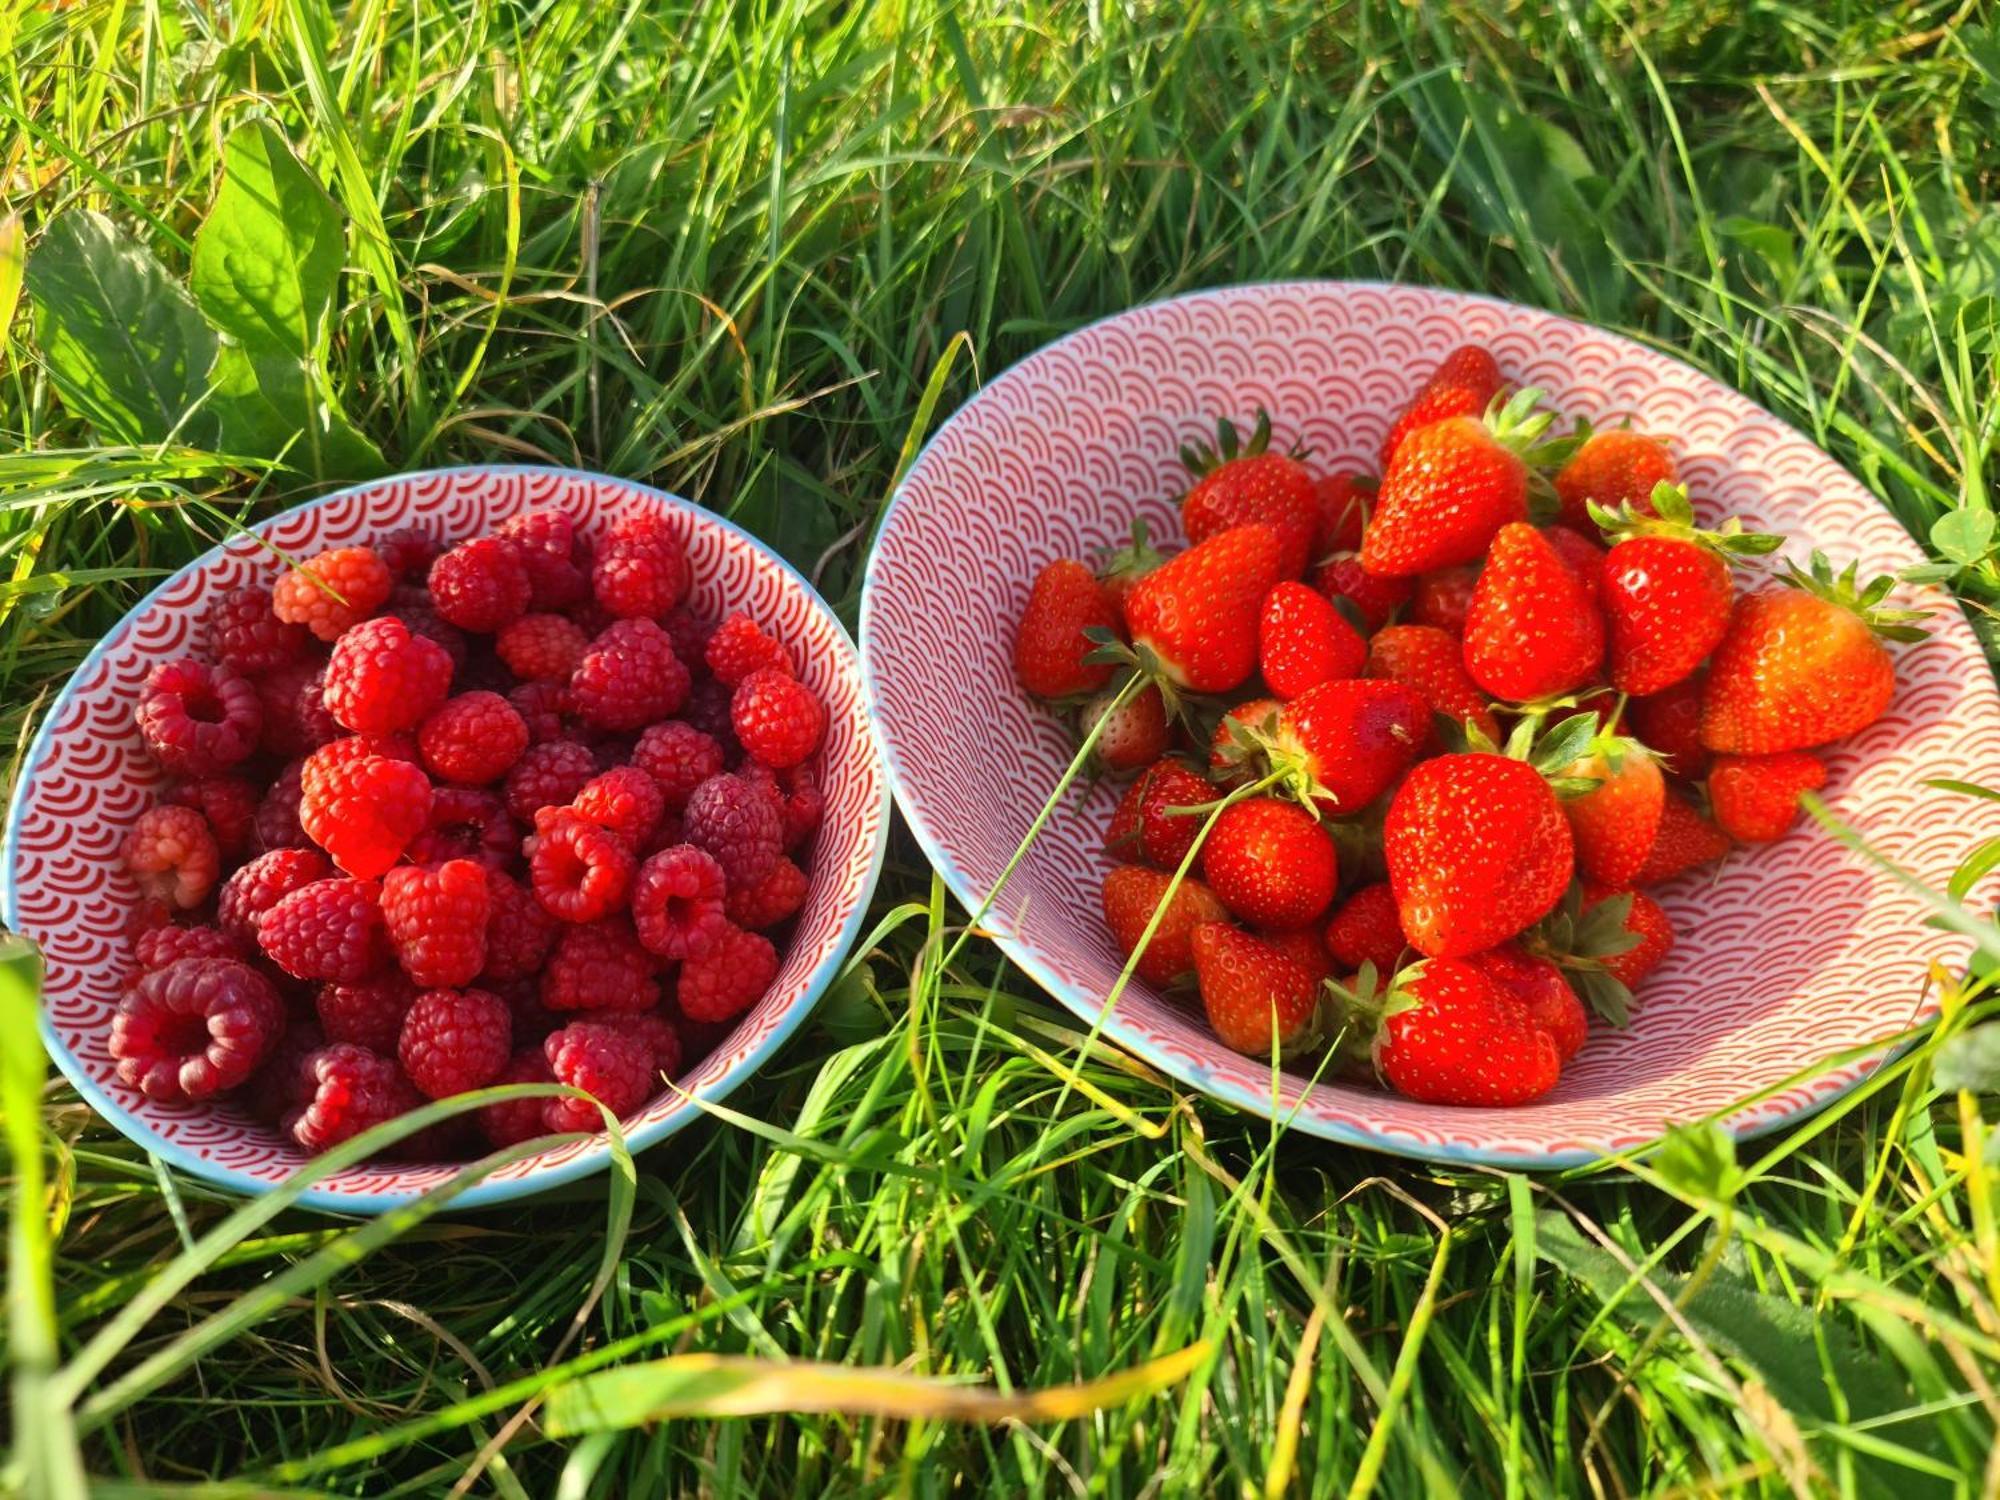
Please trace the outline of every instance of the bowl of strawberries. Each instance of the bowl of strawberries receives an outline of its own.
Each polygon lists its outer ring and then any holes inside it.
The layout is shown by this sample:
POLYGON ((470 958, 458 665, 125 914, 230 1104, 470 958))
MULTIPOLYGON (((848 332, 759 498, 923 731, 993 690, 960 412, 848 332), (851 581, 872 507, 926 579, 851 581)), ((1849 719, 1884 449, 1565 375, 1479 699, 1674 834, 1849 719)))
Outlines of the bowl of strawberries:
POLYGON ((51 708, 20 772, 8 820, 1 911, 44 955, 44 1041, 83 1097, 130 1137, 198 1177, 245 1192, 266 1189, 332 1147, 421 1105, 500 1083, 564 1084, 579 1092, 492 1103, 319 1180, 302 1202, 342 1212, 381 1212, 448 1181, 486 1151, 514 1153, 456 1198, 461 1206, 512 1198, 582 1176, 607 1162, 606 1109, 635 1149, 670 1135, 759 1068, 832 980, 862 921, 883 857, 888 795, 850 640, 809 584, 760 542, 699 506, 627 481, 566 470, 495 466, 408 474, 327 495, 239 534, 171 577, 99 642, 51 708))
POLYGON ((910 470, 884 520, 863 596, 863 674, 899 804, 942 875, 1017 965, 1123 1047, 1200 1091, 1328 1138, 1436 1160, 1519 1166, 1574 1165, 1647 1144, 1675 1123, 1716 1117, 1738 1135, 1776 1127, 1853 1086, 1932 1008, 1931 966, 1962 963, 1968 942, 1927 927, 1924 897, 1882 861, 1939 888, 1976 840, 2000 833, 2000 807, 1937 786, 2000 751, 2000 697, 1975 637, 1944 592, 1896 581, 1926 559, 1883 505, 1808 440, 1708 375, 1628 339, 1528 307, 1426 288, 1332 281, 1219 289, 1131 310, 1048 345, 990 384, 943 426, 910 470), (1811 793, 1873 853, 1802 810, 1811 793))

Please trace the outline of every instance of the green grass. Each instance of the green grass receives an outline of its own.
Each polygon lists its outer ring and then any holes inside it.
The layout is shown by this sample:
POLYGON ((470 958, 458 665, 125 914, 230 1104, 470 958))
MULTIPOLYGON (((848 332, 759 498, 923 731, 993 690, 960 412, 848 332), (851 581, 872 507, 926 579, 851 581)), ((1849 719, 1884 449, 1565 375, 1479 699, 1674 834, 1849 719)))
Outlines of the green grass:
MULTIPOLYGON (((1813 1122, 1728 1155, 1700 1136, 1631 1168, 1542 1178, 1437 1171, 1288 1136, 1199 1100, 1083 1035, 963 923, 900 835, 878 901, 888 931, 779 1061, 711 1122, 639 1157, 627 1196, 600 1179, 511 1210, 365 1228, 281 1213, 218 1258, 184 1251, 234 1206, 162 1171, 51 1085, 34 1154, 25 986, 0 989, 15 1231, 7 1326, 17 1374, 0 1487, 75 1494, 74 1463, 106 1494, 324 1492, 355 1495, 992 1494, 1972 1495, 2000 1486, 2000 1236, 1976 1099, 1935 1085, 1936 1036, 1813 1122), (990 1423, 838 1413, 578 1424, 587 1371, 677 1354, 811 1359, 1025 1391, 1114 1375, 1198 1344, 1193 1372, 1091 1412, 990 1423), (88 1347, 110 1357, 88 1381, 54 1373, 88 1347)), ((1921 538, 1941 519, 1975 621, 2000 597, 1990 521, 2000 318, 2000 40, 1982 3, 1322 6, 456 0, 447 4, 87 0, 0 11, 0 184, 35 245, 63 209, 99 207, 183 275, 234 126, 271 119, 330 187, 352 235, 326 337, 327 389, 396 468, 526 456, 630 474, 696 497, 781 546, 852 621, 871 526, 915 444, 979 381, 1051 336, 1131 303, 1204 285, 1287 276, 1385 277, 1489 291, 1611 325, 1692 360, 1800 426, 1872 485, 1921 538)), ((324 487, 282 464, 97 433, 55 395, 25 314, 0 370, 0 728, 18 746, 80 655, 141 592, 225 524, 324 487)))

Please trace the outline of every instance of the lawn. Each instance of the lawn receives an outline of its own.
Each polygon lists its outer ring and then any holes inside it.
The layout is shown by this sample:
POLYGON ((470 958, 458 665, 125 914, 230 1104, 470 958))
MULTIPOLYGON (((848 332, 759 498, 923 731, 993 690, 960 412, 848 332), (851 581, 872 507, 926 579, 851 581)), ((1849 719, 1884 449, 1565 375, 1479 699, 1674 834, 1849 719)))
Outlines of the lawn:
MULTIPOLYGON (((227 526, 372 470, 523 458, 628 474, 698 499, 781 547, 852 624, 873 523, 918 444, 981 381, 1051 337, 1134 302, 1209 285, 1297 276, 1385 278, 1486 291, 1607 325, 1694 362, 1800 427, 1861 476, 1934 551, 1983 631, 1999 594, 1990 481, 2000 390, 2000 31, 1979 2, 1232 5, 426 0, 76 3, 0 10, 1 183, 36 272, 60 215, 91 208, 126 242, 53 242, 156 313, 191 267, 229 136, 259 118, 287 136, 340 208, 344 266, 304 398, 338 410, 328 442, 287 446, 219 401, 170 434, 113 400, 69 400, 24 300, 0 355, 0 728, 17 748, 81 654, 156 580, 227 526)), ((900 832, 872 915, 885 934, 733 1110, 640 1157, 628 1224, 603 1178, 507 1210, 362 1226, 285 1214, 211 1262, 187 1251, 233 1204, 163 1171, 51 1083, 34 1133, 35 1048, 7 1036, 13 1407, 0 1490, 101 1495, 1209 1494, 1624 1496, 2000 1494, 2000 1177, 1972 1091, 2000 1068, 1957 1033, 1994 1006, 1980 987, 1949 993, 1946 1025, 1823 1115, 1734 1152, 1710 1133, 1614 1168, 1538 1177, 1436 1170, 1290 1136, 1206 1102, 1099 1044, 976 937, 900 832), (838 1378, 777 1371, 776 1416, 716 1419, 717 1386, 660 1365, 632 1401, 580 1418, 592 1371, 707 1354, 891 1369, 927 1379, 866 1410, 838 1378), (965 1387, 1048 1396, 964 1421, 965 1387)), ((23 241, 0 238, 0 306, 11 305, 23 241)))

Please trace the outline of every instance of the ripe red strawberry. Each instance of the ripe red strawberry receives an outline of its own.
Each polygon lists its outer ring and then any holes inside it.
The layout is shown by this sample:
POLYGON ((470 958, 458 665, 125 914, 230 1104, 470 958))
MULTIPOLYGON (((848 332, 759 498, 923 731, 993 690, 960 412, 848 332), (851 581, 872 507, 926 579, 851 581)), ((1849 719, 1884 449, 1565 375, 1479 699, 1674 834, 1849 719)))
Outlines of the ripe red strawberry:
POLYGON ((1256 668, 1258 623, 1263 600, 1280 577, 1281 547, 1278 535, 1268 526, 1253 523, 1220 531, 1163 564, 1132 587, 1125 610, 1134 649, 1173 686, 1197 693, 1223 693, 1240 686, 1256 668))
MULTIPOLYGON (((1134 970, 1139 978, 1156 988, 1164 988, 1194 968, 1191 937, 1199 924, 1224 921, 1227 914, 1214 893, 1197 879, 1185 878, 1166 902, 1166 911, 1134 970)), ((1122 866, 1107 873, 1101 892, 1106 924, 1120 953, 1129 959, 1166 894, 1170 876, 1141 866, 1122 866)))
POLYGON ((1317 1035, 1320 1004, 1324 991, 1311 972, 1264 941, 1219 922, 1207 922, 1193 929, 1192 947, 1199 988, 1211 1029, 1225 1046, 1239 1052, 1268 1058, 1275 1049, 1281 1053, 1309 1042, 1317 1035))
POLYGON ((1543 536, 1572 571, 1593 605, 1600 604, 1606 551, 1594 541, 1567 526, 1551 525, 1539 528, 1543 536))
POLYGON ((1310 975, 1317 985, 1335 977, 1338 967, 1323 943, 1321 933, 1316 925, 1279 932, 1265 932, 1258 935, 1267 946, 1289 959, 1310 975))
POLYGON ((1394 973, 1408 945, 1402 930, 1393 890, 1387 882, 1378 882, 1358 888, 1333 914, 1324 932, 1324 945, 1331 957, 1347 970, 1358 970, 1364 963, 1373 965, 1380 974, 1394 973))
POLYGON ((1558 772, 1564 781, 1594 784, 1590 788, 1564 796, 1561 804, 1573 834, 1577 867, 1587 879, 1620 889, 1628 887, 1643 868, 1655 844, 1666 796, 1664 779, 1656 761, 1636 740, 1600 733, 1585 754, 1558 772))
POLYGON ((1268 757, 1273 768, 1287 773, 1287 790, 1301 801, 1310 800, 1324 816, 1353 814, 1381 795, 1431 742, 1431 708, 1416 690, 1399 682, 1368 678, 1323 683, 1284 706, 1268 757))
POLYGON ((1259 660, 1265 681, 1279 698, 1293 698, 1323 682, 1358 676, 1367 656, 1368 644, 1327 598, 1301 583, 1287 580, 1276 585, 1265 600, 1259 625, 1259 660))
POLYGON ((1823 556, 1814 553, 1809 571, 1793 568, 1785 580, 1739 599, 1712 659, 1703 704, 1701 738, 1710 750, 1734 754, 1766 754, 1821 745, 1848 736, 1875 722, 1885 710, 1894 691, 1893 665, 1879 638, 1910 641, 1925 634, 1911 624, 1922 612, 1879 607, 1895 581, 1886 575, 1858 588, 1855 564, 1836 577, 1823 556))
POLYGON ((1673 946, 1674 934, 1670 920, 1659 904, 1642 892, 1617 892, 1587 883, 1583 891, 1583 907, 1586 914, 1604 903, 1630 900, 1630 907, 1621 924, 1626 932, 1637 935, 1638 942, 1620 952, 1607 955, 1602 960, 1603 968, 1629 990, 1636 990, 1641 981, 1665 958, 1673 946))
POLYGON ((1226 711, 1219 721, 1210 741, 1209 778, 1222 788, 1232 788, 1254 779, 1268 769, 1267 752, 1276 734, 1283 704, 1275 698, 1259 698, 1249 700, 1226 711))
POLYGON ((1462 635, 1479 573, 1477 566, 1467 564, 1424 574, 1417 580, 1409 617, 1412 622, 1446 631, 1454 636, 1462 635))
POLYGON ((1368 510, 1374 500, 1376 481, 1360 474, 1346 473, 1323 476, 1314 481, 1314 490, 1319 509, 1319 526, 1314 556, 1322 558, 1334 552, 1358 550, 1362 544, 1368 510))
POLYGON ((1203 872, 1210 887, 1231 913, 1244 922, 1276 929, 1297 928, 1317 919, 1330 903, 1338 882, 1338 861, 1333 841, 1312 815, 1293 803, 1270 797, 1254 797, 1225 808, 1216 818, 1202 851, 1203 872))
POLYGON ((1532 1102, 1556 1086, 1562 1064, 1556 1043, 1516 997, 1467 961, 1447 957, 1433 959, 1397 977, 1397 989, 1413 1004, 1399 1010, 1392 1001, 1376 1047, 1376 1061, 1383 1076, 1397 1092, 1418 1102, 1451 1105, 1513 1106, 1532 1102))
POLYGON ((1381 461, 1386 469, 1405 438, 1412 431, 1447 418, 1477 417, 1485 412, 1500 388, 1501 375, 1491 353, 1477 345, 1464 345, 1450 352, 1420 387, 1392 427, 1381 448, 1381 461))
POLYGON ((1191 543, 1198 544, 1229 529, 1251 522, 1268 525, 1279 540, 1279 577, 1297 579, 1312 557, 1320 526, 1320 503, 1311 475, 1297 459, 1268 451, 1270 428, 1269 414, 1261 411, 1249 444, 1242 444, 1233 424, 1225 418, 1217 423, 1217 446, 1183 445, 1181 457, 1197 481, 1182 500, 1182 523, 1191 543))
POLYGON ((1334 553, 1318 566, 1313 577, 1313 587, 1336 604, 1344 600, 1361 626, 1370 632, 1381 628, 1412 595, 1416 584, 1408 578, 1391 577, 1371 572, 1363 565, 1357 552, 1334 553))
POLYGON ((1437 627, 1423 625, 1397 625, 1384 628, 1371 639, 1366 675, 1397 682, 1417 691, 1433 711, 1460 726, 1470 724, 1490 740, 1499 739, 1499 729, 1487 699, 1466 671, 1461 641, 1437 627))
POLYGON ((1701 703, 1706 681, 1705 673, 1699 672, 1658 693, 1631 699, 1627 706, 1627 721, 1638 738, 1665 760, 1666 768, 1686 778, 1697 779, 1706 773, 1712 756, 1700 740, 1701 703))
POLYGON ((1731 840, 1718 826, 1678 796, 1670 795, 1663 800, 1660 823, 1653 847, 1632 883, 1642 886, 1654 885, 1687 871, 1720 858, 1731 849, 1731 840))
POLYGON ((1608 430, 1590 435, 1557 472, 1553 481, 1564 523, 1588 532, 1592 523, 1588 508, 1592 502, 1609 510, 1628 505, 1638 510, 1648 509, 1657 484, 1678 482, 1678 468, 1672 455, 1660 440, 1628 430, 1608 430))
POLYGON ((1170 740, 1168 717, 1163 696, 1157 686, 1147 685, 1125 703, 1114 708, 1116 693, 1107 692, 1085 704, 1079 716, 1079 736, 1087 736, 1100 717, 1106 719, 1092 752, 1102 770, 1114 774, 1136 770, 1154 762, 1166 753, 1170 740))
POLYGON ((1828 776, 1824 764, 1816 757, 1800 750, 1761 756, 1717 756, 1707 781, 1715 821, 1725 833, 1737 842, 1771 842, 1781 837, 1797 819, 1800 793, 1823 787, 1828 776))
POLYGON ((1475 752, 1442 756, 1420 764, 1409 773, 1389 806, 1384 829, 1384 852, 1403 928, 1413 947, 1430 957, 1460 957, 1507 941, 1553 908, 1573 875, 1574 851, 1569 825, 1549 784, 1533 766, 1501 755, 1475 752))
POLYGON ((1202 826, 1203 816, 1174 810, 1213 802, 1218 792, 1210 782, 1182 761, 1164 757, 1145 769, 1132 784, 1115 813, 1106 834, 1106 846, 1116 858, 1137 858, 1164 871, 1177 869, 1202 826))
POLYGON ((1483 974, 1522 1003, 1533 1023, 1554 1041, 1560 1062, 1567 1063, 1582 1046, 1588 1033, 1588 1015, 1581 1000, 1567 982, 1559 966, 1549 959, 1527 953, 1511 942, 1468 960, 1483 974))
POLYGON ((1094 692, 1104 687, 1113 672, 1112 664, 1085 661, 1099 645, 1085 634, 1090 629, 1116 631, 1121 621, 1116 604, 1087 566, 1075 560, 1062 559, 1048 563, 1035 579, 1017 627, 1013 659, 1017 676, 1028 693, 1047 698, 1065 698, 1094 692))
POLYGON ((1565 694, 1592 680, 1603 657, 1603 624, 1578 578, 1541 533, 1524 523, 1501 528, 1478 582, 1466 623, 1463 653, 1468 674, 1484 690, 1503 701, 1524 702, 1565 694))

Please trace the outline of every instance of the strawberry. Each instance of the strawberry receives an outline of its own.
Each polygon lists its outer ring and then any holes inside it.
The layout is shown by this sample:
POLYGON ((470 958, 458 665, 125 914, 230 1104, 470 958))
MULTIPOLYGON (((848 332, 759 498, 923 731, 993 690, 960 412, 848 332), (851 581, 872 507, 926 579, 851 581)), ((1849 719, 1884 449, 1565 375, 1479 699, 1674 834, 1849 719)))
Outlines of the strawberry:
POLYGON ((1140 979, 1156 988, 1164 988, 1194 968, 1191 935, 1200 924, 1225 921, 1226 912, 1210 890, 1198 880, 1184 879, 1168 898, 1171 876, 1140 866, 1122 866, 1107 872, 1102 889, 1102 905, 1106 923, 1121 954, 1129 959, 1163 900, 1166 910, 1134 969, 1140 979))
POLYGON ((1381 450, 1381 462, 1386 469, 1409 432, 1447 418, 1478 416, 1485 412, 1500 388, 1501 375, 1491 354, 1479 345, 1464 345, 1450 352, 1419 388, 1386 437, 1381 450))
POLYGON ((1203 694, 1228 692, 1242 684, 1257 667, 1257 628, 1263 600, 1280 577, 1280 539, 1270 527, 1253 523, 1218 532, 1159 566, 1133 586, 1124 610, 1138 659, 1175 688, 1203 694))
POLYGON ((1394 892, 1387 882, 1376 882, 1359 888, 1336 910, 1326 926, 1323 942, 1327 952, 1347 970, 1357 970, 1364 964, 1371 964, 1381 973, 1393 973, 1408 946, 1399 922, 1394 892))
POLYGON ((1630 991, 1664 959, 1673 946, 1674 934, 1670 920, 1658 903, 1641 891, 1619 892, 1586 883, 1582 893, 1585 916, 1600 908, 1607 919, 1616 920, 1626 933, 1637 937, 1637 942, 1603 958, 1603 968, 1630 991), (1621 912, 1620 907, 1629 900, 1629 907, 1621 912))
POLYGON ((1314 556, 1319 559, 1334 552, 1358 550, 1362 543, 1368 508, 1374 499, 1376 484, 1374 480, 1359 474, 1325 475, 1314 481, 1314 489, 1320 520, 1314 556))
POLYGON ((1261 411, 1250 443, 1241 445, 1234 425, 1225 418, 1217 424, 1217 446, 1183 445, 1181 457, 1197 481, 1182 500, 1182 523, 1191 543, 1198 544, 1229 529, 1252 522, 1269 526, 1279 540, 1279 577, 1297 579, 1312 559, 1321 524, 1321 505, 1311 474, 1297 459, 1269 451, 1270 415, 1261 411))
POLYGON ((1099 558, 1097 576, 1120 612, 1120 620, 1133 585, 1160 565, 1165 557, 1150 544, 1149 527, 1144 517, 1133 520, 1130 542, 1121 547, 1107 550, 1099 558))
POLYGON ((1846 737, 1874 723, 1885 710, 1894 691, 1893 665, 1879 638, 1914 640, 1926 633, 1910 624, 1924 612, 1880 607, 1895 580, 1885 575, 1859 589, 1853 564, 1837 577, 1823 556, 1815 552, 1808 571, 1793 567, 1783 581, 1739 599, 1712 659, 1703 701, 1701 739, 1710 750, 1734 754, 1765 754, 1812 747, 1846 737))
POLYGON ((1774 841, 1783 835, 1798 817, 1800 793, 1824 787, 1828 771, 1818 758, 1802 750, 1757 756, 1716 756, 1707 783, 1715 821, 1732 840, 1749 843, 1774 841))
POLYGON ((1591 681, 1603 656, 1603 623, 1579 580, 1542 533, 1522 522, 1500 528, 1474 592, 1463 641, 1466 671, 1479 686, 1497 698, 1521 703, 1565 694, 1591 681))
POLYGON ((1555 910, 1523 935, 1518 946, 1529 957, 1555 964, 1569 987, 1591 1011, 1620 1028, 1628 1023, 1632 1006, 1632 988, 1664 951, 1655 938, 1647 953, 1638 951, 1649 943, 1642 933, 1662 930, 1651 915, 1660 911, 1649 898, 1629 892, 1614 892, 1593 883, 1572 884, 1555 910))
POLYGON ((1552 525, 1539 528, 1544 538, 1574 573, 1593 606, 1600 603, 1606 550, 1593 540, 1565 525, 1552 525))
POLYGON ((1666 796, 1664 779, 1655 758, 1635 740, 1607 733, 1598 733, 1583 754, 1560 770, 1557 777, 1570 788, 1561 805, 1572 830, 1578 868, 1587 879, 1620 889, 1630 886, 1646 863, 1656 840, 1666 796))
POLYGON ((1489 752, 1444 755, 1415 766, 1390 803, 1384 829, 1384 851, 1404 933, 1417 950, 1431 957, 1461 957, 1502 943, 1545 915, 1561 897, 1574 871, 1573 837, 1553 790, 1538 770, 1519 760, 1489 752))
POLYGON ((1317 919, 1330 903, 1338 881, 1337 855, 1332 839, 1311 815, 1295 804, 1272 797, 1253 797, 1229 806, 1217 816, 1202 851, 1203 872, 1211 889, 1233 915, 1245 922, 1277 930, 1302 926, 1317 919))
POLYGON ((1138 769, 1158 760, 1168 749, 1170 734, 1167 713, 1162 694, 1156 685, 1149 684, 1123 704, 1115 706, 1117 694, 1106 692, 1084 704, 1079 720, 1079 733, 1086 738, 1099 719, 1105 720, 1093 750, 1097 764, 1107 773, 1118 774, 1138 769))
POLYGON ((1450 957, 1432 959, 1399 974, 1374 1048, 1379 1072, 1397 1092, 1418 1102, 1451 1105, 1513 1106, 1529 1103, 1549 1092, 1559 1080, 1561 1061, 1557 1045, 1520 1000, 1468 961, 1450 957))
POLYGON ((1699 672, 1658 693, 1631 699, 1627 706, 1627 720, 1636 736, 1665 760, 1667 768, 1686 778, 1700 778, 1710 764, 1710 752, 1701 744, 1699 731, 1705 674, 1699 672))
POLYGON ((1028 693, 1045 698, 1064 698, 1084 695, 1103 688, 1113 672, 1111 663, 1087 661, 1098 647, 1085 633, 1090 630, 1115 631, 1121 622, 1115 602, 1085 564, 1065 558, 1050 562, 1037 574, 1017 627, 1014 648, 1014 663, 1017 676, 1028 693))
POLYGON ((1453 417, 1414 430, 1401 442, 1383 477, 1361 552, 1362 563, 1373 573, 1403 578, 1477 560, 1503 526, 1527 521, 1531 460, 1542 463, 1550 450, 1540 444, 1552 417, 1535 409, 1541 393, 1528 389, 1483 420, 1468 416, 1453 417))
POLYGON ((1309 971, 1266 942, 1219 922, 1206 922, 1193 929, 1192 950, 1199 988, 1211 1029, 1225 1046, 1248 1055, 1269 1057, 1275 1047, 1280 1053, 1309 1043, 1317 1036, 1320 1005, 1325 990, 1309 971))
POLYGON ((1476 566, 1468 564, 1424 574, 1417 581, 1409 617, 1414 623, 1436 628, 1454 635, 1462 635, 1479 571, 1476 566))
POLYGON ((1365 675, 1399 682, 1417 691, 1433 711, 1460 727, 1470 723, 1489 739, 1497 739, 1500 733, 1487 699, 1467 673, 1460 641, 1438 628, 1425 625, 1397 625, 1384 628, 1371 639, 1365 675))
POLYGON ((1524 952, 1518 945, 1509 942, 1468 960, 1472 965, 1522 1004, 1534 1024, 1554 1042, 1560 1062, 1566 1064, 1581 1048, 1588 1034, 1588 1015, 1583 1004, 1564 977, 1561 968, 1551 960, 1524 952))
POLYGON ((1652 850, 1632 883, 1639 886, 1653 885, 1720 858, 1730 850, 1731 840, 1717 825, 1678 796, 1669 795, 1663 801, 1659 827, 1652 850))
POLYGON ((1298 581, 1279 582, 1265 599, 1259 627, 1259 659, 1265 681, 1279 698, 1293 698, 1319 683, 1358 676, 1368 654, 1367 642, 1325 597, 1298 581))
POLYGON ((1335 553, 1318 566, 1313 577, 1313 587, 1338 605, 1344 600, 1355 622, 1368 632, 1378 629, 1412 596, 1415 586, 1411 579, 1386 577, 1369 571, 1354 552, 1335 553))
POLYGON ((1145 769, 1129 788, 1116 811, 1106 835, 1106 846, 1117 858, 1138 858, 1163 870, 1176 870, 1192 845, 1202 823, 1201 816, 1173 810, 1213 802, 1217 792, 1212 784, 1182 761, 1164 757, 1145 769))
POLYGON ((1323 943, 1316 925, 1279 932, 1268 932, 1260 935, 1266 945, 1289 959, 1310 975, 1317 985, 1333 977, 1337 967, 1323 943))
POLYGON ((1283 706, 1276 736, 1266 755, 1273 770, 1284 773, 1287 793, 1329 817, 1355 813, 1381 795, 1431 742, 1431 712, 1420 693, 1401 683, 1370 678, 1323 683, 1283 706))
POLYGON ((1647 508, 1658 484, 1678 481, 1678 468, 1672 455, 1660 440, 1627 430, 1607 430, 1587 436, 1554 476, 1553 484, 1559 502, 1561 522, 1587 532, 1590 526, 1589 504, 1593 502, 1610 510, 1627 505, 1639 510, 1647 508))
POLYGON ((1276 733, 1283 704, 1275 698, 1256 698, 1228 709, 1220 719, 1210 741, 1209 776, 1220 787, 1233 788, 1267 771, 1266 752, 1276 733))

